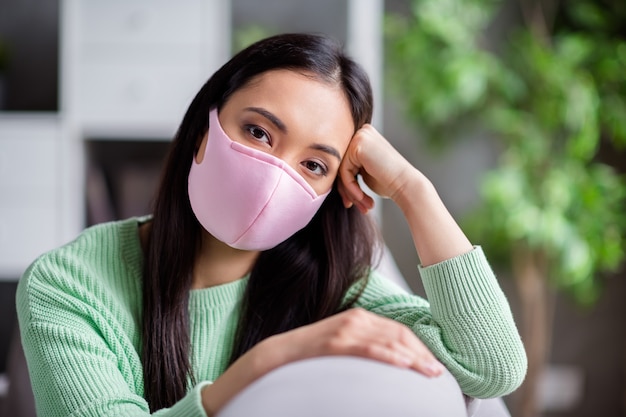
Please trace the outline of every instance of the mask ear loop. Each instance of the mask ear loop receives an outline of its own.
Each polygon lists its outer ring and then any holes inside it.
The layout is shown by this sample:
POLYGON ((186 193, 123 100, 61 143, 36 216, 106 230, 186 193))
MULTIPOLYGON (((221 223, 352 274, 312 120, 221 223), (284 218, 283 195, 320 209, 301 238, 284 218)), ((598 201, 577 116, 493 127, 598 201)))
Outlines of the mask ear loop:
MULTIPOLYGON (((202 135, 196 140, 194 148, 194 159, 198 164, 202 162, 197 160, 197 157, 205 137, 207 137, 209 131, 210 125, 210 110, 207 114, 207 120, 206 129, 202 135)), ((205 148, 206 150, 206 145, 205 148)))
POLYGON ((197 139, 195 144, 194 151, 193 160, 198 164, 202 163, 203 160, 205 155, 206 149, 207 144, 205 144, 204 149, 204 151, 201 159, 198 159, 198 156, 202 147, 202 145, 204 141, 208 142, 208 128, 207 130, 202 137, 201 135, 198 141, 197 139))

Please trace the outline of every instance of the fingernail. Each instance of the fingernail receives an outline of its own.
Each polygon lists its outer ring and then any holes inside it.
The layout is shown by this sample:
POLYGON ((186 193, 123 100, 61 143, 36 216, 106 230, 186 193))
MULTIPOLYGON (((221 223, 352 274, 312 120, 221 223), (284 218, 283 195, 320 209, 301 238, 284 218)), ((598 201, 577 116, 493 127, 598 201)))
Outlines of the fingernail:
POLYGON ((429 375, 433 376, 437 376, 441 374, 443 372, 444 368, 444 367, 440 362, 436 361, 429 361, 425 366, 426 369, 429 375))

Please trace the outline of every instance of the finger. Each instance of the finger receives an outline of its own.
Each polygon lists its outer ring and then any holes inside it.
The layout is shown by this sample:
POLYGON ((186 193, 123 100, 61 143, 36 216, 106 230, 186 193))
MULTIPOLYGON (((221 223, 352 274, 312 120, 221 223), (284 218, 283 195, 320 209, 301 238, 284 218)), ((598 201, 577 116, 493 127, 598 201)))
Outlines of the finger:
POLYGON ((411 368, 425 375, 430 377, 434 377, 438 376, 442 374, 445 368, 441 363, 431 355, 417 354, 416 357, 409 366, 411 368))
POLYGON ((429 377, 435 377, 441 375, 445 367, 431 355, 424 355, 423 352, 418 353, 400 344, 399 344, 393 348, 404 360, 409 360, 405 363, 407 368, 411 368, 429 377))
POLYGON ((400 324, 401 328, 399 338, 401 344, 414 354, 414 360, 410 367, 428 376, 438 376, 443 372, 444 367, 436 358, 427 346, 410 330, 405 326, 400 324))
POLYGON ((326 340, 322 344, 320 354, 325 355, 353 355, 373 359, 403 367, 409 367, 427 376, 433 377, 442 373, 444 367, 435 358, 427 347, 405 326, 397 322, 360 309, 351 309, 311 326, 323 326, 327 328, 326 336, 318 337, 318 340, 326 340))
POLYGON ((371 324, 367 330, 368 334, 361 337, 369 337, 370 342, 374 345, 381 343, 378 341, 385 341, 387 348, 396 353, 402 361, 411 360, 407 366, 427 376, 433 377, 439 375, 443 372, 444 367, 436 358, 429 349, 408 327, 394 320, 371 313, 366 316, 371 324))
POLYGON ((375 204, 373 198, 366 193, 363 193, 363 198, 359 201, 354 204, 356 204, 358 209, 364 214, 365 214, 374 207, 375 204))
POLYGON ((405 346, 395 341, 388 343, 389 349, 393 351, 402 361, 402 366, 408 368, 414 368, 415 364, 418 359, 416 356, 415 352, 409 349, 405 346))
POLYGON ((337 188, 340 195, 342 199, 343 204, 345 208, 349 208, 352 207, 353 203, 348 195, 342 180, 340 179, 337 183, 337 188))
POLYGON ((353 202, 359 201, 364 197, 364 193, 360 187, 357 180, 357 176, 359 172, 359 168, 347 160, 349 158, 346 158, 340 169, 340 181, 344 188, 346 196, 349 200, 353 202))
POLYGON ((410 352, 399 346, 392 348, 383 344, 371 343, 364 345, 355 345, 351 350, 351 355, 379 361, 403 368, 410 368, 414 361, 414 359, 410 352))
POLYGON ((371 342, 364 344, 356 343, 350 346, 346 346, 342 353, 379 361, 403 368, 410 368, 428 377, 434 377, 438 376, 442 373, 444 368, 439 362, 426 359, 415 354, 415 352, 398 343, 383 343, 371 342))
POLYGON ((352 174, 349 169, 344 171, 340 172, 340 180, 339 184, 343 202, 345 207, 348 208, 354 204, 363 214, 373 208, 374 204, 373 198, 364 192, 358 182, 357 176, 352 174))
POLYGON ((406 326, 393 320, 372 314, 370 318, 373 329, 368 330, 370 339, 370 343, 376 344, 381 340, 387 340, 386 344, 387 348, 395 352, 402 357, 410 359, 409 367, 427 376, 438 376, 443 372, 444 367, 436 358, 425 344, 406 326))

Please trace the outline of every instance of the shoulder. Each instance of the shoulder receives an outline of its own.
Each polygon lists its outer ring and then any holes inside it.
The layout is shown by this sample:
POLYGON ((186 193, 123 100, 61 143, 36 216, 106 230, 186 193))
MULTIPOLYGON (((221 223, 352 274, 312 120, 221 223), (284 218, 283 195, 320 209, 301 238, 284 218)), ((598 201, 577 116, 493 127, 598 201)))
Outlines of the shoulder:
POLYGON ((49 303, 51 298, 61 298, 65 300, 69 298, 82 299, 110 297, 112 292, 128 290, 128 286, 139 288, 140 282, 132 283, 123 281, 136 280, 141 275, 142 255, 137 233, 138 218, 100 224, 86 229, 73 241, 40 256, 30 265, 23 275, 18 285, 17 298, 18 309, 29 308, 34 304, 49 303))
POLYGON ((41 255, 31 264, 23 275, 22 279, 27 282, 31 280, 44 280, 48 279, 59 281, 66 279, 73 281, 79 280, 92 273, 118 267, 124 264, 133 264, 141 260, 134 259, 142 254, 138 242, 138 219, 132 218, 125 220, 100 224, 85 229, 75 240, 41 255))

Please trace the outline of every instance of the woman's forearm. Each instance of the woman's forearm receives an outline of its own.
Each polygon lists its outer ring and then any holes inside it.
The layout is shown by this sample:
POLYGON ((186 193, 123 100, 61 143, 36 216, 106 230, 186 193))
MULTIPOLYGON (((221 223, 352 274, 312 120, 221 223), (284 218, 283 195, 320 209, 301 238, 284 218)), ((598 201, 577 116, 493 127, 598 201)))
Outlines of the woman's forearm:
POLYGON ((271 344, 273 339, 269 338, 259 344, 245 354, 235 362, 212 384, 205 387, 202 391, 202 403, 206 413, 210 417, 214 416, 217 412, 237 394, 257 379, 282 364, 280 355, 276 355, 272 350, 271 344))
POLYGON ((396 194, 391 197, 402 211, 408 223, 421 264, 425 266, 432 265, 468 252, 472 250, 472 245, 445 206, 431 182, 417 169, 413 168, 406 176, 405 181, 396 194))
POLYGON ((242 356, 235 362, 212 384, 202 389, 202 403, 208 416, 213 416, 218 412, 236 395, 253 382, 278 367, 299 360, 324 356, 357 356, 376 360, 405 368, 410 368, 430 377, 439 376, 445 368, 418 338, 405 326, 393 320, 373 314, 361 309, 351 309, 311 324, 265 339, 242 356))

